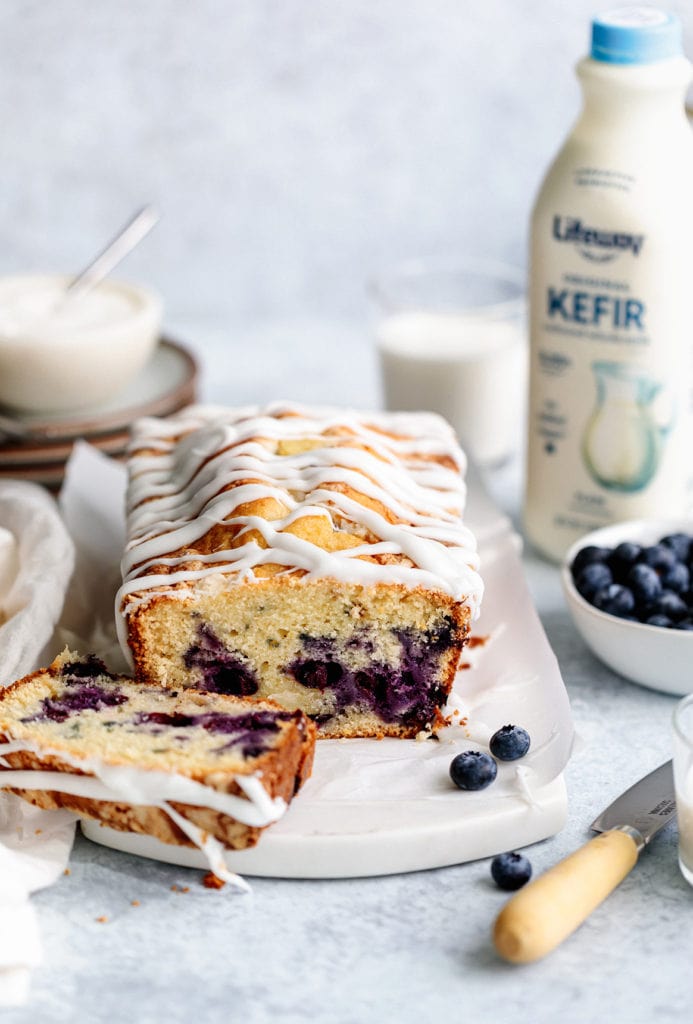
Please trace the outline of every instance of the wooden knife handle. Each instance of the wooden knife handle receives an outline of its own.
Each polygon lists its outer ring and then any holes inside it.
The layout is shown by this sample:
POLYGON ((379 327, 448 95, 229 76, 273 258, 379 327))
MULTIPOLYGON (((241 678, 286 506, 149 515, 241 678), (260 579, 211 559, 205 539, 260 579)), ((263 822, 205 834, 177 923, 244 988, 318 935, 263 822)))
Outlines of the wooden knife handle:
POLYGON ((613 830, 601 834, 523 888, 507 903, 495 922, 493 938, 497 951, 507 960, 518 963, 532 962, 546 955, 575 930, 627 875, 636 863, 640 847, 633 836, 625 831, 613 830))

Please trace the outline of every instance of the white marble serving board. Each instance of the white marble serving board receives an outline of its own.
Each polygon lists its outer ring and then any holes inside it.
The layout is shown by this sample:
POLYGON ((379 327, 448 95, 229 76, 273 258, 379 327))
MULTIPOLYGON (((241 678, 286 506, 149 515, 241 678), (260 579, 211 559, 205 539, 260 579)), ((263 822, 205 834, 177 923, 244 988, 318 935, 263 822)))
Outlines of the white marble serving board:
MULTIPOLYGON (((507 518, 490 502, 475 474, 471 474, 467 521, 477 536, 486 588, 481 616, 474 626, 473 637, 487 638, 466 653, 450 702, 456 724, 440 733, 440 740, 325 740, 318 742, 313 775, 280 821, 268 829, 254 849, 227 853, 229 869, 248 875, 303 878, 358 877, 427 869, 471 860, 533 843, 558 832, 566 821, 567 805, 562 772, 570 754, 573 732, 568 700, 559 669, 533 605, 522 571, 519 540, 507 518), (480 793, 464 793, 450 784, 449 763, 459 750, 485 747, 492 732, 505 723, 521 724, 532 736, 532 749, 521 762, 501 765, 496 782, 480 793)), ((114 553, 122 542, 122 527, 112 512, 121 506, 115 491, 123 485, 122 468, 87 446, 80 446, 71 465, 62 504, 74 529, 79 518, 82 484, 88 496, 89 522, 104 534, 92 537, 91 554, 114 553)), ((208 864, 199 851, 162 844, 152 838, 114 831, 86 819, 81 829, 93 842, 171 863, 204 868, 208 864)), ((112 575, 112 566, 92 566, 101 582, 112 575)), ((107 631, 101 622, 90 623, 92 632, 107 631)))

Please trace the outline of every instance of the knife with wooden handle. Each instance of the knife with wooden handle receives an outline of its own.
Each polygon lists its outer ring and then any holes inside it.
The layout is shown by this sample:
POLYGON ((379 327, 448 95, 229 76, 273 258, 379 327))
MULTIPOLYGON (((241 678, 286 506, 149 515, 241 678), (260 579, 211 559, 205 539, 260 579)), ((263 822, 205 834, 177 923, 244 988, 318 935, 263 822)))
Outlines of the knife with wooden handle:
POLYGON ((545 956, 573 932, 616 887, 634 867, 641 851, 661 828, 673 818, 676 812, 672 764, 670 760, 646 776, 619 797, 592 823, 591 829, 601 834, 521 889, 506 905, 495 922, 493 938, 497 951, 507 960, 517 963, 527 963, 545 956))

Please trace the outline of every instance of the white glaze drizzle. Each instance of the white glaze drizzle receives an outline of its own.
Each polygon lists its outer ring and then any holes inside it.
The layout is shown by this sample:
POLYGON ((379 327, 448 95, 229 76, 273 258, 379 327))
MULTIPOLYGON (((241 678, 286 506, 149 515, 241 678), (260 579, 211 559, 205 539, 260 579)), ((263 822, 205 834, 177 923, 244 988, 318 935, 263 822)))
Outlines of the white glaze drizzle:
POLYGON ((438 590, 466 602, 476 617, 482 593, 475 539, 461 521, 466 493, 463 478, 467 463, 450 427, 437 415, 425 413, 369 414, 279 404, 231 410, 208 406, 193 407, 168 420, 142 419, 135 424, 130 450, 128 498, 128 545, 122 564, 123 582, 116 599, 117 619, 122 646, 127 653, 123 616, 176 584, 190 584, 178 594, 185 597, 199 579, 220 574, 232 583, 255 580, 255 568, 276 563, 289 572, 302 569, 306 580, 328 577, 355 584, 396 583, 438 590), (334 526, 334 517, 368 529, 379 541, 331 552, 285 529, 304 516, 320 516, 334 526), (235 540, 252 530, 259 533, 268 547, 262 547, 253 539, 232 549, 198 555, 193 547, 214 524, 228 521, 241 529, 235 540), (237 508, 248 503, 273 497, 289 511, 281 518, 270 521, 256 515, 238 515, 237 508), (403 522, 391 523, 382 515, 332 486, 343 485, 377 501, 403 522), (295 454, 275 454, 278 442, 305 439, 324 443, 295 454), (365 560, 364 556, 384 553, 404 556, 400 562, 382 565, 365 560), (455 471, 430 460, 433 455, 452 459, 455 471), (171 567, 169 574, 151 571, 156 565, 171 567), (191 560, 204 567, 190 570, 191 560))
POLYGON ((248 891, 249 887, 243 879, 228 870, 224 860, 224 848, 220 842, 188 820, 170 805, 170 801, 211 809, 252 827, 263 827, 279 819, 286 810, 286 802, 279 797, 272 799, 265 790, 258 775, 235 776, 235 781, 248 799, 221 792, 180 774, 138 768, 133 766, 108 764, 97 758, 76 758, 65 751, 38 744, 26 739, 15 739, 0 743, 0 764, 6 770, 0 771, 0 787, 61 792, 89 799, 155 807, 165 812, 204 854, 213 873, 243 891, 248 891), (81 775, 60 771, 11 768, 3 755, 21 751, 29 752, 41 758, 51 756, 72 768, 91 774, 81 775))

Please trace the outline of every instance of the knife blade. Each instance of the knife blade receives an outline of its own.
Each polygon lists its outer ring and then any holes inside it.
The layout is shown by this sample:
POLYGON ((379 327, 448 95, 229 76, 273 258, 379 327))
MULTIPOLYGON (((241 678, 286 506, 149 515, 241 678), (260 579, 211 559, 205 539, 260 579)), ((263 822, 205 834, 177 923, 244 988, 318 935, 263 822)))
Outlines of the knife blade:
POLYGON ((632 870, 641 851, 676 814, 672 761, 668 761, 640 780, 623 793, 598 816, 590 827, 599 834, 585 845, 521 889, 503 908, 494 925, 493 938, 497 951, 507 960, 517 963, 532 962, 547 954, 568 937, 632 870))
POLYGON ((595 820, 590 827, 592 831, 605 832, 614 829, 623 829, 628 828, 639 833, 642 838, 642 846, 646 845, 676 814, 674 791, 673 764, 671 760, 666 762, 637 782, 613 801, 595 820))

